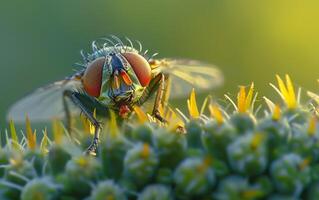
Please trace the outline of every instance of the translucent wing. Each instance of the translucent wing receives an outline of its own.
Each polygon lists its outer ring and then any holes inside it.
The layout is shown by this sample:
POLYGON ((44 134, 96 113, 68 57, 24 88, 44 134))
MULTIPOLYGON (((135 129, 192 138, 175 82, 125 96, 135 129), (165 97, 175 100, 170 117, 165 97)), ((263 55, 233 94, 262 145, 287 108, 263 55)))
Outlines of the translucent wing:
POLYGON ((171 90, 170 98, 174 98, 181 97, 189 95, 192 88, 199 92, 202 91, 209 90, 221 85, 223 82, 223 77, 221 71, 214 66, 210 64, 205 64, 205 63, 193 60, 181 59, 164 59, 159 61, 159 66, 153 70, 160 72, 162 72, 165 74, 169 74, 170 78, 171 90))
MULTIPOLYGON (((77 79, 72 78, 56 82, 38 89, 23 98, 15 103, 9 110, 7 115, 7 119, 12 119, 16 122, 24 122, 27 114, 31 121, 41 122, 50 120, 54 118, 62 118, 65 116, 63 104, 63 91, 68 90, 73 90, 78 91, 81 87, 81 82, 77 79)), ((78 111, 72 103, 68 103, 72 115, 73 114, 78 111)))

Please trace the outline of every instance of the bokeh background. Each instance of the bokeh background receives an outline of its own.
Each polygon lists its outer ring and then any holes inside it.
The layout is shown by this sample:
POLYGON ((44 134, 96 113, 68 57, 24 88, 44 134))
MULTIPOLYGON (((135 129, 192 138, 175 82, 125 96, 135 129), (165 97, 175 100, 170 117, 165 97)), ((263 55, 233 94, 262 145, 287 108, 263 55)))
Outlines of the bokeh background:
POLYGON ((132 0, 120 1, 96 0, 92 1, 84 0, 57 0, 53 1, 43 0, 13 1, 1 1, 0 7, 0 121, 2 125, 1 130, 5 127, 5 116, 8 106, 28 92, 37 87, 65 77, 73 72, 72 64, 80 60, 80 49, 89 49, 91 40, 111 34, 140 40, 144 46, 154 52, 159 52, 161 57, 173 57, 192 58, 212 63, 218 66, 223 71, 225 78, 225 85, 216 92, 216 96, 221 98, 223 93, 228 93, 234 94, 239 85, 247 85, 253 80, 261 96, 275 94, 267 83, 276 81, 274 75, 289 73, 297 86, 301 86, 306 90, 318 91, 319 85, 316 81, 319 76, 319 5, 319 1, 277 0, 258 1, 252 0, 231 1, 203 0, 132 0))

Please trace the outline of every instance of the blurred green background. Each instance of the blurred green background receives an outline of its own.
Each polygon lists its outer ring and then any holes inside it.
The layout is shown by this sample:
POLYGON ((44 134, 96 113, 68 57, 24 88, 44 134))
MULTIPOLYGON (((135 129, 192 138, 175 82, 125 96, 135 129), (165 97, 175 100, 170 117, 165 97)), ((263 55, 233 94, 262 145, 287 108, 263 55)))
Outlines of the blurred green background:
POLYGON ((4 117, 8 106, 23 95, 37 87, 62 78, 72 73, 72 64, 80 60, 80 49, 89 49, 91 41, 97 38, 113 34, 139 40, 152 52, 159 52, 161 57, 177 57, 192 58, 209 62, 218 66, 223 71, 225 78, 224 87, 217 91, 219 98, 224 93, 229 92, 233 94, 237 91, 239 85, 247 85, 253 80, 261 96, 275 94, 267 83, 276 81, 273 75, 289 73, 297 86, 301 86, 307 90, 318 90, 319 86, 316 80, 319 76, 319 11, 319 1, 277 0, 258 1, 252 0, 231 1, 199 0, 128 0, 124 1, 90 0, 57 0, 53 1, 43 0, 0 1, 0 90, 1 94, 0 113, 0 123, 4 124, 4 117))

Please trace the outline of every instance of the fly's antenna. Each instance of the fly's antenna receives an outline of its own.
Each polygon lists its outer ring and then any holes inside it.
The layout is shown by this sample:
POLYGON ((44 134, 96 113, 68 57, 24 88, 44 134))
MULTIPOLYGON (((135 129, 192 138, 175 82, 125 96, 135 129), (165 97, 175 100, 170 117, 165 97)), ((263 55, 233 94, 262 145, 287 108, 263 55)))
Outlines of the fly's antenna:
POLYGON ((141 42, 138 40, 136 40, 136 41, 139 46, 139 53, 142 52, 143 48, 141 42))

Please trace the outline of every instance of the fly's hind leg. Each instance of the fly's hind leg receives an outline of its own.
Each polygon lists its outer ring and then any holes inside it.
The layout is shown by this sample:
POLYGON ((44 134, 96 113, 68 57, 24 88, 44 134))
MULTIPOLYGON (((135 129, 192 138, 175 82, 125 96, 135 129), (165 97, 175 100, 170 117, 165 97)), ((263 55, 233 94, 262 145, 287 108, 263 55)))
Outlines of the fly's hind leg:
MULTIPOLYGON (((86 154, 95 155, 96 155, 96 152, 99 140, 99 135, 101 128, 100 124, 99 123, 95 117, 93 116, 93 112, 86 108, 83 104, 80 99, 80 93, 79 93, 72 91, 66 90, 63 95, 65 97, 69 98, 76 106, 80 108, 82 112, 92 124, 95 128, 94 137, 91 144, 86 151, 86 154)), ((67 108, 68 110, 68 107, 67 108)))

